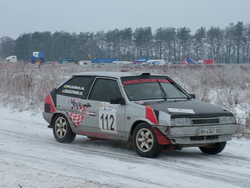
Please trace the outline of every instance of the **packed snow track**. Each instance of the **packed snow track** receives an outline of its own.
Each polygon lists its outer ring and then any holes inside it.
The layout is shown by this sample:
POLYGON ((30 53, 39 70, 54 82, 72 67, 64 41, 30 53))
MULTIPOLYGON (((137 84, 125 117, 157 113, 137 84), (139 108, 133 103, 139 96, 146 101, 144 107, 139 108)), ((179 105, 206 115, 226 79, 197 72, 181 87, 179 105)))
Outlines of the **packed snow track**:
POLYGON ((163 151, 159 157, 151 159, 139 157, 133 149, 127 148, 125 143, 109 141, 91 141, 87 138, 83 136, 77 136, 74 142, 70 144, 63 144, 56 142, 53 136, 52 129, 47 128, 47 124, 42 118, 41 113, 19 112, 4 108, 0 108, 1 117, 0 134, 0 187, 7 188, 33 188, 37 187, 42 188, 72 188, 76 187, 81 188, 87 187, 110 188, 116 187, 161 188, 196 188, 205 188, 209 187, 228 188, 250 188, 250 154, 249 145, 250 141, 234 139, 228 143, 224 151, 217 155, 208 155, 204 154, 197 148, 186 148, 180 151, 163 151))

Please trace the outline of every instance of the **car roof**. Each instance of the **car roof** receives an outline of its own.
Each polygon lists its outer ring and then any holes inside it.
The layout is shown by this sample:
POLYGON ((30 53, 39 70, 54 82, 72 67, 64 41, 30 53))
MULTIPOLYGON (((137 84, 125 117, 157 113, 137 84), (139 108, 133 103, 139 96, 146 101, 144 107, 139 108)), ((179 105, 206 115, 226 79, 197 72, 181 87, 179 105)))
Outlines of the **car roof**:
MULTIPOLYGON (((122 77, 133 76, 148 75, 152 75, 151 73, 147 72, 135 71, 137 72, 86 72, 76 73, 71 76, 94 76, 111 77, 118 78, 122 77)), ((156 75, 155 73, 154 75, 156 75)))

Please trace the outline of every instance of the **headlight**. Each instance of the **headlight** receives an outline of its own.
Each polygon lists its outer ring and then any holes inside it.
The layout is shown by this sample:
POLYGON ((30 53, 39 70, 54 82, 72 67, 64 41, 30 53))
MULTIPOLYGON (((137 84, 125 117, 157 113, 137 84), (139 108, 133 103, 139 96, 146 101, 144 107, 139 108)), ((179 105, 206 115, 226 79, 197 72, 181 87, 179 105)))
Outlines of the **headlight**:
POLYGON ((171 125, 174 126, 192 126, 192 124, 190 118, 174 118, 176 119, 171 119, 171 125))
POLYGON ((233 116, 223 116, 219 117, 219 120, 220 124, 232 124, 236 123, 235 117, 233 116))

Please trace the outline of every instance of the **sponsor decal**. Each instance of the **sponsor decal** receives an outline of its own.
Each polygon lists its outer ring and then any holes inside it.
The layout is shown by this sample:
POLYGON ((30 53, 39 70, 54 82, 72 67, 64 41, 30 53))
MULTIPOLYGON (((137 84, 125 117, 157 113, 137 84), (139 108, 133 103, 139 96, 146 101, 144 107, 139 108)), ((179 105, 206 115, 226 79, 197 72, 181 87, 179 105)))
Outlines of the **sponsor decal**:
POLYGON ((103 101, 100 105, 100 109, 98 110, 103 111, 109 111, 116 112, 117 110, 117 105, 116 104, 112 104, 104 102, 103 101))
POLYGON ((164 83, 170 83, 170 81, 165 79, 137 79, 135 80, 131 80, 123 81, 123 84, 126 85, 134 84, 147 83, 153 83, 157 82, 164 83))
POLYGON ((68 89, 64 89, 63 88, 62 93, 72 94, 77 95, 83 95, 83 92, 81 91, 72 90, 68 89))
POLYGON ((183 113, 195 114, 194 110, 192 109, 187 109, 173 108, 168 108, 166 109, 170 112, 183 113))
POLYGON ((79 102, 74 98, 70 99, 69 101, 72 105, 71 111, 66 112, 76 127, 83 121, 86 114, 86 109, 85 105, 79 102))
POLYGON ((85 88, 81 86, 71 85, 66 84, 64 85, 63 86, 62 93, 67 94, 79 95, 83 95, 83 91, 85 91, 85 88))
POLYGON ((80 90, 84 91, 85 89, 85 88, 81 86, 71 85, 66 84, 62 87, 64 88, 71 89, 80 90))

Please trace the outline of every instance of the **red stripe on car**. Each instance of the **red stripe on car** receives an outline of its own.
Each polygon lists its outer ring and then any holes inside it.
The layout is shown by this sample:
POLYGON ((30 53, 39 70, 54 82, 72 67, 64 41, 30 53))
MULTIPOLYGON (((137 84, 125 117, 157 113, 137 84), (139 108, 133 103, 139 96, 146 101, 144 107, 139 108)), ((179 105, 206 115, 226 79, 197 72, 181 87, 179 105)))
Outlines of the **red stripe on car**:
POLYGON ((159 124, 157 118, 153 109, 148 105, 146 105, 145 109, 146 107, 146 119, 147 119, 154 124, 158 125, 159 124))
POLYGON ((51 105, 50 106, 50 112, 56 112, 56 110, 52 99, 50 94, 48 94, 45 99, 44 103, 47 104, 51 105))

